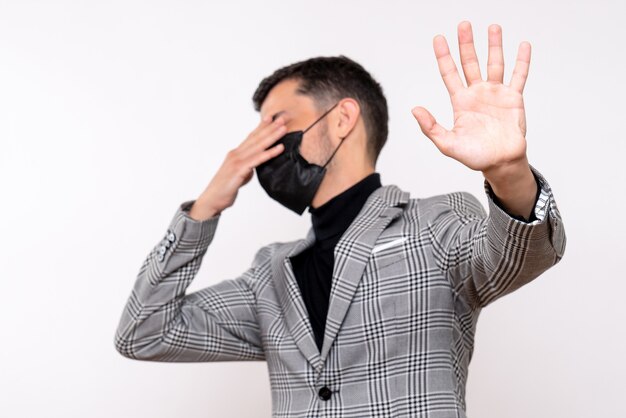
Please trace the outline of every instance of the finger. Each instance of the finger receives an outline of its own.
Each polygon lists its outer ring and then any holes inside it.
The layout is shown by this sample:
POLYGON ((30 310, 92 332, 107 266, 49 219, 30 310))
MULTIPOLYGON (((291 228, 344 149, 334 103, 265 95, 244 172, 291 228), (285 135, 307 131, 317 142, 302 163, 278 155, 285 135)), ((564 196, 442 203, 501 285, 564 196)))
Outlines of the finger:
POLYGON ((511 78, 510 87, 522 94, 528 75, 530 62, 531 50, 531 46, 529 42, 523 42, 519 44, 518 52, 515 67, 511 78))
POLYGON ((448 155, 448 145, 445 139, 449 132, 442 126, 436 122, 436 120, 429 111, 422 107, 419 106, 412 109, 412 113, 417 121, 422 131, 435 145, 440 151, 446 155, 448 155))
POLYGON ((264 131, 247 141, 245 145, 239 147, 239 155, 243 158, 247 158, 251 155, 257 154, 265 150, 273 144, 286 133, 286 127, 283 123, 283 125, 273 127, 274 129, 270 131, 264 131))
POLYGON ((502 31, 500 25, 494 24, 489 26, 488 31, 488 44, 489 44, 487 69, 488 73, 488 81, 503 83, 504 66, 502 43, 502 31))
POLYGON ((264 138, 273 133, 277 129, 285 124, 285 119, 281 116, 272 122, 267 123, 265 120, 260 123, 258 127, 253 130, 243 142, 239 145, 239 149, 242 150, 246 149, 252 146, 258 142, 259 138, 264 138))
POLYGON ((254 137, 265 137, 269 133, 273 131, 278 127, 285 125, 285 119, 283 116, 279 116, 272 122, 270 118, 270 122, 266 124, 259 127, 259 129, 255 129, 249 136, 254 137))
POLYGON ((459 45, 461 62, 466 81, 468 86, 475 82, 482 81, 479 64, 476 53, 473 38, 471 23, 467 21, 463 21, 458 26, 458 41, 459 45))
POLYGON ((248 164, 249 169, 255 168, 259 165, 268 160, 280 154, 284 149, 284 144, 280 143, 258 154, 251 158, 248 164))
POLYGON ((283 124, 284 125, 277 126, 275 130, 268 132, 264 137, 260 137, 258 140, 251 145, 251 149, 253 149, 257 152, 265 150, 277 142, 277 140, 284 136, 287 131, 287 127, 283 124))
POLYGON ((271 117, 270 115, 266 115, 265 117, 261 119, 261 120, 257 126, 254 130, 250 132, 250 135, 254 134, 268 126, 272 123, 271 117))
POLYGON ((436 35, 433 40, 433 45, 438 64, 439 70, 450 96, 453 96, 459 89, 464 88, 463 84, 454 62, 450 54, 448 46, 445 37, 441 35, 436 35))

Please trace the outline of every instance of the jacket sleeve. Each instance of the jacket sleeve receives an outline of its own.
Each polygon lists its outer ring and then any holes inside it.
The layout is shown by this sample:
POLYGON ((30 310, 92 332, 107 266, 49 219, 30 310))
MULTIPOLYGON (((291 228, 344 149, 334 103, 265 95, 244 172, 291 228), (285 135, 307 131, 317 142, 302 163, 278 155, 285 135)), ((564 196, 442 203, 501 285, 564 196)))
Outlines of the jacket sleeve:
POLYGON ((194 220, 187 213, 194 201, 190 200, 182 203, 176 211, 163 239, 152 250, 142 264, 130 295, 122 313, 115 335, 114 343, 117 351, 124 356, 133 359, 166 362, 199 362, 224 361, 264 360, 257 319, 255 295, 252 290, 256 270, 261 261, 263 249, 258 251, 251 266, 239 277, 223 281, 190 294, 185 293, 200 267, 204 255, 215 234, 220 214, 203 221, 194 220))
POLYGON ((472 309, 481 308, 528 283, 562 259, 566 244, 566 237, 560 213, 550 186, 545 178, 537 169, 529 165, 540 188, 533 215, 529 221, 511 215, 502 209, 488 182, 484 179, 484 189, 488 198, 489 214, 487 214, 478 199, 469 192, 457 192, 446 194, 446 201, 434 222, 429 227, 433 233, 437 264, 445 273, 456 293, 466 300, 472 309))

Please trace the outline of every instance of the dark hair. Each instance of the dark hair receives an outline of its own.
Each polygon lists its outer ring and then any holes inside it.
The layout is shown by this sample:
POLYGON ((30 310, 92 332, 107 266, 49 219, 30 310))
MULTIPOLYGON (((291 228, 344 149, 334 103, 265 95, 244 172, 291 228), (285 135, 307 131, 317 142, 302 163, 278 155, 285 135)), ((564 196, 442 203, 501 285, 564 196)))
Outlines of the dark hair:
POLYGON ((367 135, 367 151, 371 162, 375 164, 388 136, 388 111, 386 99, 381 86, 361 65, 343 55, 335 57, 315 57, 288 65, 277 70, 272 74, 261 81, 252 98, 254 109, 258 112, 271 89, 280 82, 289 79, 294 79, 300 82, 296 93, 310 96, 319 110, 323 111, 339 100, 345 97, 351 97, 359 103, 367 135))

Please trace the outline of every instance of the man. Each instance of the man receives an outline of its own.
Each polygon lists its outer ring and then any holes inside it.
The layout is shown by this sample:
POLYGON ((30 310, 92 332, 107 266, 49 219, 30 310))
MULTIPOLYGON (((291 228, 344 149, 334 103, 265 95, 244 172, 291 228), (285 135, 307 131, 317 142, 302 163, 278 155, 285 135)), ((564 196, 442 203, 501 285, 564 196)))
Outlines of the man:
POLYGON ((482 80, 474 48, 470 22, 461 22, 458 27, 461 61, 468 87, 464 87, 443 36, 434 37, 434 49, 440 71, 451 98, 455 124, 450 132, 438 124, 427 110, 418 106, 411 110, 422 131, 443 154, 483 173, 490 214, 470 192, 457 192, 415 199, 396 185, 382 185, 374 164, 387 138, 387 105, 380 86, 361 66, 344 56, 314 58, 284 67, 262 81, 252 99, 262 118, 259 126, 236 148, 231 150, 211 182, 197 199, 184 202, 178 208, 161 243, 151 251, 142 266, 114 337, 116 349, 130 359, 177 362, 264 360, 268 363, 274 417, 339 417, 392 416, 466 417, 465 388, 478 316, 482 308, 534 279, 562 259, 567 237, 550 186, 541 173, 527 162, 522 93, 529 67, 530 45, 522 42, 510 85, 504 85, 500 26, 490 25, 487 81, 482 80), (222 212, 234 203, 238 189, 251 180, 254 170, 268 195, 298 215, 308 206, 313 224, 304 240, 271 243, 259 249, 247 270, 238 278, 226 280, 191 294, 185 294, 213 238, 222 212))

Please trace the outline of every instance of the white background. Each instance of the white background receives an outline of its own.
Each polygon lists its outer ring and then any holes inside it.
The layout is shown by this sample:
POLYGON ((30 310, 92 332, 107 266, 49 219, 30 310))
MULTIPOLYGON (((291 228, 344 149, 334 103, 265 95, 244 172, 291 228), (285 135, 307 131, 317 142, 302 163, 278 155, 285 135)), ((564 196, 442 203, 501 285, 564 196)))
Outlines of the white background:
MULTIPOLYGON (((468 418, 585 417, 617 416, 623 413, 625 363, 624 184, 624 8, 616 1, 413 1, 217 2, 203 1, 0 1, 0 298, 0 414, 4 417, 268 417, 271 413, 269 379, 265 362, 193 363, 134 362, 115 352, 113 341, 118 320, 144 257, 160 241, 178 204, 199 195, 229 152, 259 123, 250 98, 260 80, 278 67, 314 56, 344 54, 362 64, 383 86, 390 108, 390 136, 377 165, 383 184, 396 184, 416 198, 467 189, 487 205, 482 175, 443 155, 421 132, 409 109, 422 104, 447 128, 452 128, 452 109, 434 57, 432 37, 444 34, 460 71, 456 27, 461 20, 471 20, 484 79, 486 74, 488 24, 499 23, 503 28, 505 83, 509 82, 519 43, 526 40, 533 45, 530 70, 524 93, 529 161, 547 177, 562 214, 568 241, 564 260, 533 282, 493 303, 480 314, 467 390, 468 418)), ((257 248, 269 242, 302 238, 311 224, 308 211, 300 218, 266 196, 255 178, 240 191, 235 205, 223 213, 216 235, 190 292, 240 274, 248 267, 257 248)))

